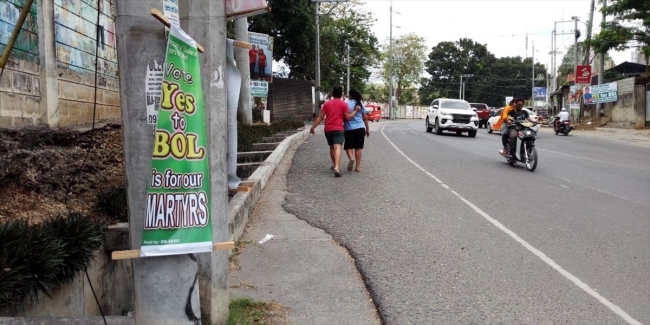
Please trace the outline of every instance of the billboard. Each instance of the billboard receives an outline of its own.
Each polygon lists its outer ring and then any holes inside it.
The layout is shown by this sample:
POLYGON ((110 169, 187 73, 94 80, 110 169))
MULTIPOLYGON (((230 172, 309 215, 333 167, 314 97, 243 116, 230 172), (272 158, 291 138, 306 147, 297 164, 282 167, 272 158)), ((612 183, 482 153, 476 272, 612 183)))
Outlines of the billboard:
POLYGON ((585 87, 583 96, 585 104, 594 104, 610 102, 617 102, 617 83, 615 82, 610 83, 585 87))
POLYGON ((587 65, 578 65, 577 67, 576 82, 574 83, 578 84, 589 85, 591 84, 591 66, 587 65))
POLYGON ((266 81, 272 84, 272 78, 273 46, 274 38, 264 34, 249 32, 249 43, 253 46, 249 51, 250 77, 251 81, 266 81))
POLYGON ((256 97, 267 98, 268 96, 268 82, 264 81, 252 81, 254 80, 250 81, 250 87, 251 95, 252 97, 256 97))
POLYGON ((226 16, 228 20, 234 20, 232 19, 247 17, 265 13, 270 12, 270 9, 268 5, 266 0, 225 0, 226 8, 226 16))
POLYGON ((534 87, 533 90, 533 94, 534 100, 541 101, 546 100, 546 96, 547 88, 545 87, 534 87))

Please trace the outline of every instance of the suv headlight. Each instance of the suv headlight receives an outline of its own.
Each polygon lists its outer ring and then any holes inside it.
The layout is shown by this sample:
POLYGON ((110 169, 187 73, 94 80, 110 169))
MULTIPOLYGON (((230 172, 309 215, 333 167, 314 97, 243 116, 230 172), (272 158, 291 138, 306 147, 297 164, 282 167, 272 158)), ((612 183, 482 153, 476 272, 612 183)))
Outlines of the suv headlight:
POLYGON ((445 111, 440 111, 440 115, 445 116, 453 117, 451 116, 454 116, 450 113, 445 111))

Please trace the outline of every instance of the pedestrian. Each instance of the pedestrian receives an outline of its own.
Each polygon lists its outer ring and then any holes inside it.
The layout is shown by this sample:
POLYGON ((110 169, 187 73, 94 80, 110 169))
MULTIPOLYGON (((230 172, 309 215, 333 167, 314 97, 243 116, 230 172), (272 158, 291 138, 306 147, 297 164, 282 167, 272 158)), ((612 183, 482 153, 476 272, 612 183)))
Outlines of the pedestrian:
POLYGON ((253 80, 254 80, 254 75, 255 67, 257 63, 257 54, 256 45, 252 45, 252 47, 249 51, 249 57, 250 75, 250 79, 253 80))
POLYGON ((345 138, 344 147, 349 160, 347 170, 351 172, 354 167, 356 172, 361 172, 361 165, 362 151, 364 147, 364 137, 369 137, 369 128, 367 114, 364 106, 362 102, 362 96, 360 92, 354 89, 350 89, 347 103, 349 112, 353 113, 358 107, 359 111, 354 114, 351 119, 344 123, 344 134, 345 138), (356 161, 356 168, 354 165, 356 161))
POLYGON ((352 118, 361 108, 356 106, 353 111, 349 112, 347 103, 340 99, 344 93, 340 86, 336 86, 332 91, 333 98, 324 104, 319 115, 314 122, 310 130, 310 134, 315 134, 315 128, 320 124, 322 120, 326 118, 325 123, 325 136, 330 149, 330 157, 332 161, 332 165, 330 169, 334 172, 335 177, 342 177, 339 168, 342 146, 344 142, 344 121, 352 118))
POLYGON ((258 53, 258 62, 259 76, 260 80, 265 80, 266 78, 265 71, 267 64, 267 58, 262 48, 259 48, 258 53))

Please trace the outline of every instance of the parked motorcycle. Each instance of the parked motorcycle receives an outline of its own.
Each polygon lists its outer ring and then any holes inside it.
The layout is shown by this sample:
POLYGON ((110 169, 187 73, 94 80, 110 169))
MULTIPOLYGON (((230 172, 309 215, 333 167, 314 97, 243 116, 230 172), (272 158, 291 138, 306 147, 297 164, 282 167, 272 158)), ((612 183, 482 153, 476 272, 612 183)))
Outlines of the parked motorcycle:
POLYGON ((573 127, 571 124, 571 122, 567 120, 568 121, 559 122, 559 125, 556 126, 557 117, 555 117, 553 121, 554 130, 556 135, 561 134, 559 133, 566 135, 567 137, 571 130, 572 132, 573 127))
MULTIPOLYGON (((532 172, 536 169, 538 160, 537 152, 535 148, 536 132, 531 128, 536 124, 528 121, 522 122, 515 122, 515 127, 518 133, 518 140, 516 144, 515 156, 506 156, 507 162, 515 166, 517 162, 521 162, 525 164, 527 169, 532 172)), ((510 152, 510 144, 507 144, 506 148, 508 153, 510 152)))

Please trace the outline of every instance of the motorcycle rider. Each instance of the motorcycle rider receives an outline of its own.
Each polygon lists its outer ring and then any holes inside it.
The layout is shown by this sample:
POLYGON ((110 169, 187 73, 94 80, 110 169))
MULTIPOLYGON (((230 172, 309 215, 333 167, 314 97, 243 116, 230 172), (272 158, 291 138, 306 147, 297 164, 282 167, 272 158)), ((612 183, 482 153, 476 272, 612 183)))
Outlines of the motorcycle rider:
POLYGON ((516 152, 515 154, 518 131, 515 127, 515 121, 521 122, 522 121, 527 120, 533 123, 536 123, 529 115, 527 111, 523 110, 524 100, 518 97, 515 101, 515 109, 510 111, 508 114, 507 122, 510 127, 509 128, 510 157, 516 157, 516 152))
POLYGON ((515 100, 513 98, 509 103, 502 111, 501 115, 499 120, 495 123, 494 128, 498 128, 501 130, 503 149, 499 152, 503 156, 507 156, 507 145, 509 137, 509 126, 506 122, 509 112, 514 109, 515 100))
POLYGON ((556 119, 555 124, 555 130, 557 130, 558 129, 561 122, 569 121, 570 117, 568 112, 567 112, 566 108, 562 108, 560 113, 558 115, 558 119, 556 119))

